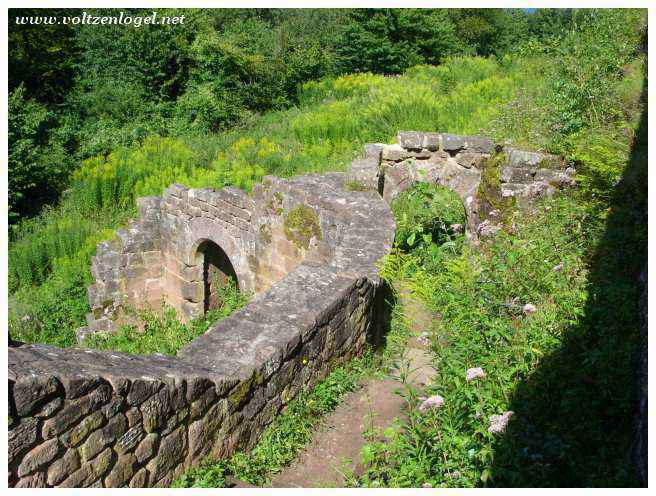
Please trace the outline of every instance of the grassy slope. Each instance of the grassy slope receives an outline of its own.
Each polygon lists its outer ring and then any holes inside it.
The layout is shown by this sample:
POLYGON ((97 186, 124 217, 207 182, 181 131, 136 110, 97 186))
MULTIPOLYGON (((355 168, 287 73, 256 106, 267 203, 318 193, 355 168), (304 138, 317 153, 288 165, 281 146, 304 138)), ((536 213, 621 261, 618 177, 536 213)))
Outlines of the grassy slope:
MULTIPOLYGON (((198 187, 231 184, 247 189, 266 172, 286 176, 298 173, 343 170, 365 142, 391 142, 399 129, 436 130, 458 133, 488 133, 500 138, 509 126, 499 120, 503 105, 511 100, 518 88, 529 90, 537 84, 532 76, 540 62, 518 59, 505 65, 479 58, 462 58, 439 67, 421 67, 409 70, 405 76, 392 78, 363 74, 306 84, 300 108, 263 115, 243 129, 216 136, 181 140, 151 138, 139 148, 117 150, 107 158, 90 159, 81 168, 62 205, 25 224, 11 243, 9 280, 13 293, 11 300, 10 327, 13 339, 44 342, 66 347, 74 344, 74 329, 83 323, 87 308, 84 286, 90 283, 89 261, 98 241, 111 236, 112 230, 134 214, 134 197, 147 194, 158 194, 174 180, 198 187)), ((529 141, 520 131, 512 133, 517 141, 529 141)))

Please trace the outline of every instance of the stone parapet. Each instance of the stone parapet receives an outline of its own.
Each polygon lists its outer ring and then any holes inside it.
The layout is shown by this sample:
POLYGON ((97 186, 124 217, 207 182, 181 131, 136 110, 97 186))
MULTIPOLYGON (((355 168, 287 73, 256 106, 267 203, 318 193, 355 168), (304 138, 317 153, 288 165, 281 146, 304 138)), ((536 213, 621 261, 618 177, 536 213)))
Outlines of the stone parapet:
MULTIPOLYGON (((235 246, 226 248, 240 277, 237 249, 253 249, 245 258, 259 291, 248 305, 210 327, 206 333, 184 347, 176 357, 144 356, 77 348, 61 349, 49 345, 21 344, 9 348, 9 486, 16 487, 164 487, 207 456, 222 458, 253 446, 274 417, 302 388, 311 387, 335 366, 361 353, 367 339, 375 340, 385 323, 385 312, 379 311, 386 291, 377 273, 376 262, 392 248, 395 226, 390 209, 374 191, 346 191, 346 176, 337 173, 324 176, 310 175, 285 180, 269 177, 249 197, 236 190, 190 190, 177 184, 169 188, 161 200, 141 200, 137 232, 100 246, 93 269, 98 280, 110 281, 155 255, 136 256, 138 245, 146 239, 139 231, 152 234, 160 251, 159 271, 170 271, 186 281, 196 282, 193 248, 204 235, 235 246), (225 227, 222 221, 240 230, 240 237, 215 232, 225 227), (225 212, 248 223, 241 226, 231 223, 225 212), (274 271, 273 265, 286 258, 295 261, 274 271), (262 258, 261 266, 250 262, 249 256, 262 258), (311 225, 298 225, 297 218, 307 220, 311 225), (221 215, 212 214, 212 207, 222 209, 221 215), (274 256, 289 249, 289 255, 274 256), (292 211, 305 214, 294 218, 292 211), (266 236, 261 225, 271 230, 266 236), (235 208, 230 210, 220 200, 235 208)), ((107 291, 103 295, 121 295, 121 287, 107 291)))

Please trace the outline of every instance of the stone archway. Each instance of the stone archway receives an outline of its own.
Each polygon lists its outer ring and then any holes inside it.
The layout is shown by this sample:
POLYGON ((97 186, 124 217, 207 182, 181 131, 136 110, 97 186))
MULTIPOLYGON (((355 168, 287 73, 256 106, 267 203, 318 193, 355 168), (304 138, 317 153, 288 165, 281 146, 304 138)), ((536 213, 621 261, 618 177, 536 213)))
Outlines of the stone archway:
POLYGON ((220 307, 222 303, 222 295, 227 286, 232 285, 239 289, 239 283, 236 272, 226 252, 217 244, 210 240, 202 240, 198 245, 196 252, 197 265, 202 267, 203 297, 203 312, 206 313, 209 311, 220 307))

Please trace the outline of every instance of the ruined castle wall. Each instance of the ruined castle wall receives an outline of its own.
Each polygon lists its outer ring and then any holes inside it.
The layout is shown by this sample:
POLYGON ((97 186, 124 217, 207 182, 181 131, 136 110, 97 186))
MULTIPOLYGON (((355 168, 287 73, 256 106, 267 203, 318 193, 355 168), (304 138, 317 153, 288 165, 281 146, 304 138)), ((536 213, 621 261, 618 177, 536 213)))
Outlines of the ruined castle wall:
POLYGON ((407 131, 397 133, 397 144, 365 144, 364 157, 354 161, 349 170, 349 180, 359 182, 365 187, 378 190, 387 203, 391 203, 399 194, 418 182, 424 182, 441 185, 455 191, 461 198, 467 218, 467 233, 470 238, 492 234, 499 229, 494 220, 495 208, 482 199, 480 193, 484 170, 489 166, 495 169, 489 176, 494 178, 494 185, 485 185, 486 190, 493 189, 499 200, 527 201, 546 196, 552 196, 557 189, 574 185, 574 169, 566 166, 562 158, 548 154, 522 150, 503 144, 497 144, 488 138, 477 136, 465 136, 441 133, 407 131))
MULTIPOLYGON (((284 229, 286 215, 301 206, 315 211, 322 235, 318 236, 311 227, 307 245, 317 244, 293 270, 258 294, 247 306, 212 326, 207 332, 183 348, 177 357, 143 356, 76 348, 63 350, 49 345, 22 345, 9 348, 9 485, 16 487, 142 487, 165 486, 206 456, 225 457, 237 450, 252 447, 274 416, 305 387, 311 387, 337 364, 361 353, 366 339, 375 337, 381 325, 379 307, 385 294, 375 263, 391 249, 395 223, 388 207, 375 192, 345 192, 343 174, 322 176, 304 176, 285 181, 270 177, 268 191, 254 192, 254 197, 279 191, 283 197, 282 232, 296 242, 304 229, 284 229)), ((162 253, 175 250, 163 246, 162 253)))
POLYGON ((129 320, 129 316, 123 315, 125 308, 153 305, 158 306, 163 294, 161 282, 162 259, 160 229, 161 215, 160 207, 161 197, 145 197, 138 199, 139 220, 131 220, 126 228, 118 230, 114 239, 99 244, 91 264, 91 273, 95 281, 88 289, 88 295, 91 311, 87 316, 88 326, 78 331, 78 339, 83 339, 88 332, 111 331, 115 330, 117 320, 129 320))
POLYGON ((254 273, 248 262, 248 255, 255 251, 255 234, 251 220, 253 201, 243 192, 234 188, 224 188, 219 190, 205 189, 191 189, 175 184, 165 191, 162 203, 161 230, 163 264, 162 271, 162 284, 167 303, 175 308, 184 321, 202 315, 204 298, 202 257, 198 257, 198 248, 203 241, 211 241, 217 244, 227 255, 235 271, 241 291, 250 292, 254 290, 254 273))

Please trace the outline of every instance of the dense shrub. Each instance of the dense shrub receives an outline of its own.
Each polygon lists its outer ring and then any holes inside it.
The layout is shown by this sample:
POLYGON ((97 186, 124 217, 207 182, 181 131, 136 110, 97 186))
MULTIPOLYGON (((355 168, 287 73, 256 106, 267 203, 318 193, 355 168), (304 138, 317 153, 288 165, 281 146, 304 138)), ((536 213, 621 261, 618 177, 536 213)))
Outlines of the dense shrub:
POLYGON ((10 224, 17 221, 22 213, 38 211, 39 206, 55 197, 65 182, 70 166, 64 143, 52 132, 56 125, 56 115, 41 104, 32 99, 27 98, 25 88, 20 86, 9 94, 9 116, 8 125, 9 159, 8 163, 9 215, 10 224))
POLYGON ((392 210, 396 219, 396 229, 395 246, 408 251, 424 248, 434 244, 442 244, 450 241, 459 233, 463 233, 465 226, 465 213, 461 199, 457 194, 446 188, 425 183, 418 183, 412 188, 401 193, 392 204, 392 210))

